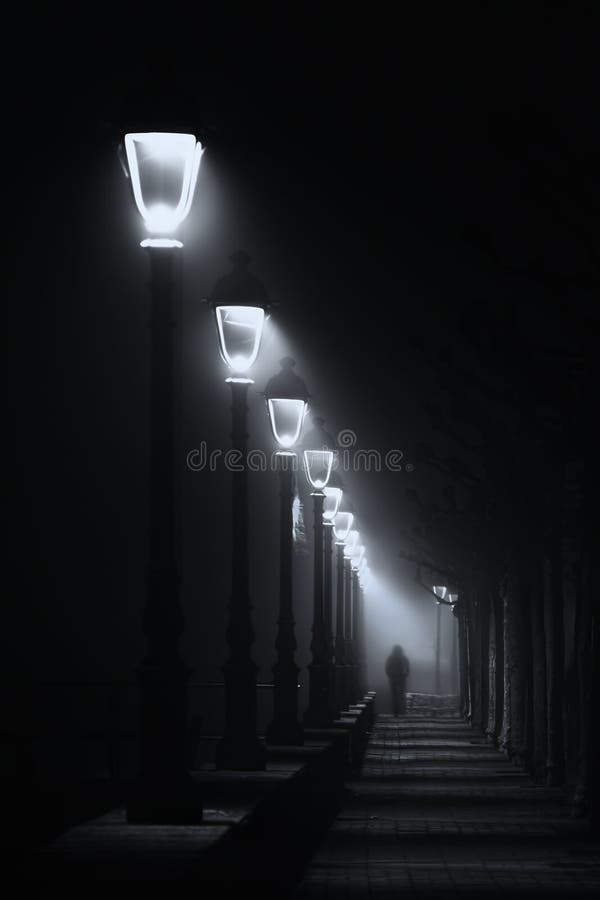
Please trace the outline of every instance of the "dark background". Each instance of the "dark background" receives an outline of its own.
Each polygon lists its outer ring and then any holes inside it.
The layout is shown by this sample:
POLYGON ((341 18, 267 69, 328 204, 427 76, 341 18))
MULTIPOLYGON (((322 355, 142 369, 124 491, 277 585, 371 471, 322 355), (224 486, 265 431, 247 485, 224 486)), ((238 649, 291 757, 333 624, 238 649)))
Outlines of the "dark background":
MULTIPOLYGON (((11 421, 4 441, 15 452, 6 468, 8 530, 2 662, 7 678, 130 678, 145 648, 141 632, 146 554, 148 359, 147 259, 138 245, 143 233, 116 150, 126 130, 190 130, 206 145, 193 211, 180 232, 185 244, 181 309, 182 397, 181 455, 183 597, 187 622, 182 651, 198 678, 219 678, 224 655, 230 529, 228 473, 189 473, 184 453, 204 439, 211 448, 229 447, 229 400, 209 309, 201 301, 228 267, 228 254, 243 246, 274 301, 273 331, 255 375, 257 391, 276 369, 279 356, 291 352, 331 433, 352 428, 361 448, 400 449, 415 471, 350 474, 346 479, 373 567, 390 586, 419 595, 410 565, 398 558, 399 528, 409 528, 416 510, 406 503, 405 487, 416 487, 434 502, 445 479, 417 461, 417 443, 428 440, 441 454, 447 450, 424 411, 427 399, 451 406, 431 364, 439 347, 451 347, 475 378, 487 367, 487 345, 468 345, 470 328, 504 342, 507 383, 514 383, 512 343, 588 351, 597 333, 599 182, 597 3, 528 4, 397 7, 396 17, 299 7, 265 17, 240 8, 164 10, 156 27, 138 30, 115 12, 65 21, 35 18, 8 31, 18 50, 8 70, 6 187, 10 200, 7 294, 4 299, 8 366, 5 381, 11 421)), ((252 480, 252 573, 261 678, 271 677, 276 600, 277 493, 272 472, 252 480)), ((251 445, 271 448, 263 402, 256 394, 251 406, 251 445)), ((299 631, 307 635, 309 609, 298 609, 299 631)), ((299 638, 301 662, 306 662, 307 636, 299 638)))

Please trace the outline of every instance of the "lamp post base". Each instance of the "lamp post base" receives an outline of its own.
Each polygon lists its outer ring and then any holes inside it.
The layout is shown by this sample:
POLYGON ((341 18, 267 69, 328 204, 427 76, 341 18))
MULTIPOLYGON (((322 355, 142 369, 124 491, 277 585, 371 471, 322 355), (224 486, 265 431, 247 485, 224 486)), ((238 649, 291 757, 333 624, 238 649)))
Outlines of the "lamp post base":
POLYGON ((173 776, 155 775, 141 776, 134 784, 129 793, 126 810, 128 822, 144 824, 197 824, 201 822, 203 811, 201 789, 188 772, 173 776))

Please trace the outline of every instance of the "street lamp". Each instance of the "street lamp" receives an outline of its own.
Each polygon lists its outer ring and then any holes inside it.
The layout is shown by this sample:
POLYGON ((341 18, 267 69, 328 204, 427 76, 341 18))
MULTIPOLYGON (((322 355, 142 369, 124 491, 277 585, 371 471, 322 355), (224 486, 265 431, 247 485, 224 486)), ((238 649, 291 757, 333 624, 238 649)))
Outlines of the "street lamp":
POLYGON ((135 203, 151 236, 140 242, 143 247, 167 248, 182 247, 183 243, 170 237, 188 214, 192 204, 203 148, 192 134, 152 132, 148 133, 130 133, 125 136, 125 147, 129 171, 135 203))
POLYGON ((344 693, 344 706, 347 706, 354 701, 354 671, 355 657, 352 637, 354 625, 353 620, 353 578, 352 563, 360 538, 358 530, 352 528, 348 533, 343 553, 344 557, 344 660, 345 668, 343 677, 344 693))
POLYGON ((449 593, 448 597, 451 607, 452 612, 451 641, 451 657, 450 661, 451 681, 453 691, 458 695, 459 689, 458 642, 458 605, 459 597, 458 593, 449 593))
POLYGON ((247 375, 259 352, 268 299, 264 284, 247 270, 251 258, 242 250, 231 255, 232 271, 217 282, 209 298, 214 311, 221 357, 232 372, 225 382, 230 385, 232 400, 232 445, 239 462, 232 474, 232 500, 233 530, 231 574, 232 578, 226 639, 229 647, 229 658, 223 668, 225 683, 225 716, 224 733, 216 751, 216 768, 249 771, 265 769, 266 749, 257 735, 256 665, 252 658, 251 649, 255 637, 252 623, 248 576, 247 465, 247 393, 249 385, 255 382, 247 375))
POLYGON ((342 498, 343 492, 341 488, 331 487, 326 487, 322 489, 325 496, 323 504, 323 518, 325 522, 330 522, 333 528, 335 519, 337 515, 339 506, 342 498))
POLYGON ((365 552, 365 548, 364 545, 356 545, 351 556, 352 568, 357 571, 359 570, 361 562, 365 552))
POLYGON ((331 636, 327 630, 327 621, 324 606, 324 579, 323 575, 324 549, 324 536, 323 513, 325 496, 324 492, 330 477, 334 453, 328 450, 304 450, 304 464, 306 476, 312 488, 314 524, 313 605, 313 620, 311 650, 312 658, 309 667, 309 703, 304 715, 304 724, 308 727, 328 727, 333 719, 332 702, 332 647, 331 636))
POLYGON ((366 630, 365 625, 365 594, 364 590, 365 580, 365 575, 367 571, 367 561, 366 556, 362 555, 360 561, 356 567, 356 573, 358 585, 358 596, 357 627, 358 637, 355 633, 355 643, 357 655, 358 668, 357 672, 358 676, 357 682, 359 698, 363 696, 366 690, 367 680, 366 630))
POLYGON ((364 555, 365 549, 364 545, 358 544, 358 537, 350 552, 349 558, 351 570, 352 596, 352 623, 350 644, 351 648, 349 656, 351 668, 350 675, 351 702, 356 702, 361 694, 360 683, 361 643, 362 639, 361 626, 361 588, 359 578, 360 564, 364 555))
POLYGON ((436 631, 435 654, 435 684, 434 689, 437 696, 441 695, 441 675, 440 666, 441 644, 441 601, 445 599, 447 592, 447 586, 433 586, 433 591, 437 598, 439 598, 436 602, 436 631))
POLYGON ((343 493, 341 487, 327 486, 322 489, 324 494, 323 509, 324 564, 323 588, 324 596, 324 617, 328 643, 331 649, 331 665, 333 665, 333 633, 332 562, 334 520, 340 505, 343 493))
POLYGON ((190 670, 179 655, 179 641, 184 628, 176 545, 176 468, 174 459, 175 385, 173 333, 174 313, 173 291, 175 254, 184 244, 171 236, 190 211, 203 150, 193 134, 151 133, 127 133, 124 142, 134 201, 150 235, 140 243, 149 253, 151 300, 150 344, 150 435, 149 559, 143 629, 147 639, 147 652, 139 668, 141 695, 140 739, 140 772, 127 799, 128 821, 152 823, 192 823, 202 820, 202 806, 199 789, 186 768, 187 704, 187 686, 190 670))
POLYGON ((345 656, 344 611, 344 554, 345 544, 352 526, 354 517, 352 513, 346 512, 338 512, 333 519, 333 533, 335 538, 336 554, 336 619, 334 653, 335 664, 334 685, 334 695, 336 699, 336 709, 340 709, 344 706, 346 693, 345 684, 346 663, 345 656))
POLYGON ((304 381, 292 371, 296 362, 288 356, 280 361, 281 371, 270 379, 264 391, 272 433, 280 448, 276 455, 280 484, 280 584, 278 626, 276 645, 278 656, 273 669, 274 683, 273 720, 267 730, 267 740, 269 744, 294 745, 303 743, 303 731, 298 719, 298 667, 293 656, 297 645, 294 632, 293 593, 293 464, 297 454, 291 449, 299 438, 307 408, 308 392, 304 381))

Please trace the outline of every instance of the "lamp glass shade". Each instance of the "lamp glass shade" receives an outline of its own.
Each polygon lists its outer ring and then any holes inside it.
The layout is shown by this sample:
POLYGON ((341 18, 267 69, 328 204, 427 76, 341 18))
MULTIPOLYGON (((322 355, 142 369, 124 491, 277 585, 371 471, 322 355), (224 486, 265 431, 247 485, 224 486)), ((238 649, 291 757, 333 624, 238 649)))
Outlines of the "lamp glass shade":
POLYGON ((344 557, 350 559, 353 555, 355 546, 358 542, 359 538, 359 532, 356 530, 350 530, 347 535, 344 550, 344 557))
POLYGON ((125 148, 135 203, 149 232, 166 236, 175 231, 190 211, 203 149, 193 134, 151 132, 147 133, 130 133, 125 135, 125 148))
POLYGON ((334 452, 326 450, 304 450, 304 460, 306 476, 309 482, 315 489, 320 491, 327 485, 331 472, 334 452))
POLYGON ((360 565, 363 556, 366 548, 362 545, 355 544, 353 550, 351 557, 353 567, 357 569, 360 565))
POLYGON ((334 525, 334 536, 338 542, 345 542, 352 525, 354 517, 352 513, 342 512, 338 512, 333 519, 334 525))
POLYGON ((237 373, 246 373, 255 361, 259 350, 265 318, 265 313, 263 308, 259 306, 230 306, 222 305, 215 308, 221 356, 230 368, 237 373))
POLYGON ((282 448, 287 449, 293 447, 299 438, 307 407, 306 401, 300 399, 284 398, 269 398, 267 402, 271 427, 275 439, 282 448))
POLYGON ((447 591, 447 586, 433 586, 433 591, 438 598, 443 599, 445 598, 447 591))
POLYGON ((326 487, 322 489, 325 496, 323 504, 323 519, 328 522, 333 522, 340 504, 342 496, 342 489, 333 487, 326 487))
POLYGON ((456 593, 450 593, 448 596, 450 603, 455 604, 458 600, 458 594, 456 593))

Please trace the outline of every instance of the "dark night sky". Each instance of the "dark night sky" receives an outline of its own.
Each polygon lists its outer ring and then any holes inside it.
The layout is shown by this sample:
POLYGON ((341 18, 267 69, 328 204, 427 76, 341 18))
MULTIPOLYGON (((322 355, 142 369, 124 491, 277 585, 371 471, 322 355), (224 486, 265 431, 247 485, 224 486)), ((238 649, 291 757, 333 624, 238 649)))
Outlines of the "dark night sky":
MULTIPOLYGON (((274 319, 332 432, 351 427, 364 447, 400 448, 411 461, 418 440, 433 440, 422 402, 440 391, 410 340, 420 333, 430 345, 460 346, 464 316, 480 315, 492 328, 508 293, 532 345, 545 332, 577 344, 584 339, 578 311, 592 317, 596 298, 579 295, 565 325, 564 308, 522 279, 501 276, 486 255, 465 239, 465 226, 484 224, 511 261, 541 256, 560 273, 587 269, 577 229, 600 214, 598 104, 600 84, 595 3, 466 6, 459 14, 431 5, 398 21, 305 11, 260 21, 252 14, 199 11, 193 34, 180 49, 174 35, 187 27, 180 9, 172 29, 131 41, 116 16, 91 38, 92 22, 82 26, 80 40, 67 40, 62 23, 37 21, 34 35, 15 29, 21 49, 9 111, 20 131, 8 184, 15 206, 11 274, 8 395, 16 414, 15 525, 8 568, 17 575, 8 599, 11 626, 2 664, 18 674, 124 674, 144 650, 139 631, 144 572, 147 274, 139 224, 115 149, 127 129, 186 127, 207 145, 194 206, 186 231, 183 305, 183 446, 228 446, 228 403, 212 325, 201 299, 227 267, 228 253, 246 248, 278 307, 274 319)), ((182 469, 184 496, 185 656, 208 675, 220 663, 229 552, 228 483, 225 475, 189 474, 182 469)), ((403 496, 409 483, 435 495, 441 483, 417 466, 415 473, 359 475, 349 480, 373 558, 389 576, 403 578, 395 529, 412 521, 403 496)), ((276 543, 275 484, 267 477, 255 479, 252 538, 257 570, 268 571, 276 543)), ((275 586, 255 571, 255 590, 270 622, 275 586)), ((251 414, 254 446, 269 440, 258 397, 251 414)), ((258 648, 271 646, 268 628, 258 648)))

